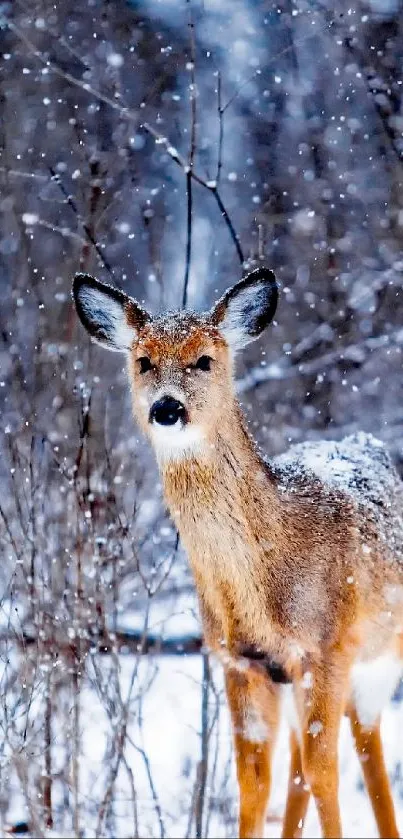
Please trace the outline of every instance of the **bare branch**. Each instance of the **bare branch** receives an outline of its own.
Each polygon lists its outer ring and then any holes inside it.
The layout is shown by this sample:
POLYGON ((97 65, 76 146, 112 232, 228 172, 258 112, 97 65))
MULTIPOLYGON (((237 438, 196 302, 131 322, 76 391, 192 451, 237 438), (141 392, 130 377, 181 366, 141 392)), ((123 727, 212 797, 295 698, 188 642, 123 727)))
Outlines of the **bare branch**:
POLYGON ((22 31, 13 21, 8 20, 7 25, 14 33, 25 45, 30 53, 36 57, 41 63, 44 66, 60 77, 79 88, 90 95, 103 102, 115 110, 116 110, 128 120, 138 123, 138 112, 128 108, 94 88, 88 83, 77 78, 68 72, 63 70, 56 64, 45 56, 22 31))
POLYGON ((114 278, 113 268, 112 267, 105 257, 101 248, 97 242, 90 227, 84 221, 72 196, 67 191, 64 186, 59 174, 50 166, 49 168, 52 178, 60 189, 69 207, 70 206, 82 228, 88 240, 94 248, 102 264, 112 278, 114 278))
MULTIPOLYGON (((190 177, 200 185, 211 192, 214 196, 223 218, 227 226, 236 249, 241 265, 243 265, 245 260, 241 244, 238 236, 218 190, 216 181, 209 181, 201 176, 192 168, 190 171, 190 177)), ((173 161, 182 168, 185 173, 188 174, 188 164, 174 146, 172 146, 168 139, 162 135, 147 122, 143 122, 141 127, 155 139, 158 144, 163 145, 165 149, 173 161)))
POLYGON ((219 185, 222 167, 223 144, 224 138, 224 110, 222 104, 222 83, 220 70, 217 74, 217 109, 219 125, 218 152, 217 162, 216 181, 217 186, 219 185))
POLYGON ((237 392, 241 394, 258 387, 268 381, 279 379, 283 380, 302 375, 310 376, 321 373, 328 368, 343 363, 347 366, 354 364, 360 366, 366 359, 365 351, 373 351, 382 349, 389 346, 400 346, 402 342, 402 333, 400 329, 388 334, 375 337, 370 337, 361 342, 351 344, 328 352, 317 358, 305 362, 295 363, 289 358, 267 366, 252 369, 241 379, 237 383, 237 392))
POLYGON ((203 829, 204 827, 204 816, 208 769, 209 721, 209 692, 211 679, 208 652, 204 650, 203 657, 203 665, 201 715, 201 756, 198 771, 198 791, 195 809, 195 817, 196 839, 202 839, 206 834, 203 829))
MULTIPOLYGON (((159 635, 128 630, 118 630, 112 633, 100 632, 98 635, 86 632, 87 637, 81 642, 82 654, 86 655, 90 650, 96 650, 101 654, 107 655, 117 650, 126 653, 132 653, 145 656, 150 654, 162 656, 180 656, 199 655, 203 648, 203 639, 201 635, 185 635, 164 637, 159 635)), ((24 648, 40 645, 46 650, 48 646, 46 639, 39 640, 27 630, 15 637, 15 643, 24 648)), ((57 644, 61 654, 69 658, 77 656, 77 650, 74 641, 58 639, 57 644)), ((0 640, 7 640, 9 633, 0 634, 0 640)))
MULTIPOLYGON (((321 33, 332 27, 341 15, 334 15, 332 19, 323 26, 318 28, 306 35, 294 40, 292 44, 289 45, 276 54, 266 63, 265 68, 266 69, 275 64, 278 60, 291 51, 293 51, 296 45, 300 45, 321 33)), ((241 91, 257 77, 260 75, 262 69, 258 68, 251 73, 251 74, 248 78, 242 81, 222 108, 224 114, 231 105, 232 105, 239 95, 241 91)))
POLYGON ((29 179, 33 179, 40 180, 45 182, 48 181, 48 177, 46 175, 39 173, 25 172, 21 170, 17 170, 2 166, 0 166, 0 173, 7 175, 9 177, 19 177, 29 179))
POLYGON ((182 298, 182 307, 186 308, 188 292, 188 288, 191 260, 192 234, 192 213, 193 209, 192 182, 192 176, 196 146, 196 120, 197 116, 196 109, 195 63, 196 58, 195 53, 194 22, 192 18, 191 1, 187 0, 187 4, 189 8, 189 17, 188 26, 190 38, 190 83, 189 87, 191 115, 190 134, 190 143, 188 159, 188 166, 186 172, 187 217, 186 232, 186 246, 185 269, 182 298))

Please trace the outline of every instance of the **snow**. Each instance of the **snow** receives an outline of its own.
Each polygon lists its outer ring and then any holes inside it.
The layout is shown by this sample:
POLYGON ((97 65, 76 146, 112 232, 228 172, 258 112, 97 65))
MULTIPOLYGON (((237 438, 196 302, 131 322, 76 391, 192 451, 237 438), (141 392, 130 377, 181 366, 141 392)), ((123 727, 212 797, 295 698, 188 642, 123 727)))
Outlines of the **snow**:
MULTIPOLYGON (((351 491, 356 477, 357 465, 373 474, 374 460, 376 450, 383 449, 383 443, 371 435, 358 432, 340 442, 327 440, 311 442, 307 441, 291 448, 277 459, 277 463, 282 466, 289 467, 294 471, 300 464, 301 470, 305 467, 315 474, 324 482, 331 483, 343 489, 351 491)), ((385 451, 383 459, 385 463, 388 459, 385 451)))
POLYGON ((39 219, 38 215, 35 213, 24 212, 22 216, 22 220, 25 225, 30 226, 36 225, 39 219))
POLYGON ((122 67, 124 63, 124 56, 118 53, 110 53, 107 57, 107 62, 110 66, 114 68, 118 68, 122 67))
POLYGON ((256 743, 262 743, 267 741, 269 733, 268 728, 260 713, 252 707, 249 709, 244 722, 243 735, 249 741, 256 743))
MULTIPOLYGON (((367 517, 376 524, 378 532, 390 557, 403 563, 403 483, 382 443, 370 434, 358 432, 340 441, 325 441, 306 442, 293 446, 289 450, 274 461, 273 466, 284 491, 292 491, 294 481, 302 479, 312 480, 319 479, 324 486, 342 491, 361 511, 367 517)), ((364 554, 370 552, 370 547, 363 543, 362 550, 364 554)))
POLYGON ((385 706, 392 696, 403 673, 403 661, 395 655, 389 653, 378 657, 375 661, 355 663, 352 670, 352 690, 359 720, 363 725, 373 725, 385 706))
MULTIPOLYGON (((140 739, 137 723, 133 720, 129 723, 129 736, 137 746, 141 743, 148 756, 153 780, 164 820, 167 837, 185 836, 194 777, 188 777, 186 768, 200 760, 200 704, 201 662, 199 658, 169 658, 159 659, 157 673, 142 707, 142 735, 140 739)), ((209 777, 207 801, 212 807, 209 836, 234 837, 234 822, 214 807, 214 793, 224 785, 229 811, 235 818, 237 809, 237 791, 232 749, 231 726, 222 691, 221 667, 214 669, 214 680, 220 695, 219 723, 213 726, 211 741, 211 758, 218 747, 218 762, 215 779, 209 777), (227 778, 229 759, 231 763, 227 778)), ((362 788, 360 765, 355 756, 347 719, 343 720, 340 738, 340 797, 344 834, 349 837, 373 837, 376 833, 370 804, 362 788)), ((394 798, 401 828, 403 828, 403 785, 401 777, 401 743, 396 734, 403 727, 403 706, 391 702, 384 713, 382 728, 387 768, 394 781, 394 798)), ((288 772, 288 725, 282 719, 274 758, 272 791, 265 836, 274 838, 281 836, 281 817, 284 809, 288 772)), ((88 697, 92 713, 87 715, 82 766, 85 779, 82 794, 83 799, 91 788, 95 794, 104 748, 104 727, 102 709, 96 706, 93 694, 88 697)), ((140 835, 146 837, 159 836, 159 824, 142 758, 133 746, 128 746, 127 757, 135 777, 138 800, 140 835)), ((117 837, 127 836, 130 824, 130 804, 125 798, 127 791, 125 782, 121 778, 119 784, 121 812, 117 821, 117 837)), ((311 801, 303 835, 316 839, 320 833, 315 807, 311 801)), ((122 683, 128 683, 134 662, 130 656, 122 659, 122 683)), ((86 837, 94 836, 92 826, 88 823, 86 837)), ((213 762, 210 758, 210 774, 213 768, 213 762)))
POLYGON ((322 721, 316 720, 310 724, 309 728, 309 732, 314 738, 322 731, 323 727, 322 721))

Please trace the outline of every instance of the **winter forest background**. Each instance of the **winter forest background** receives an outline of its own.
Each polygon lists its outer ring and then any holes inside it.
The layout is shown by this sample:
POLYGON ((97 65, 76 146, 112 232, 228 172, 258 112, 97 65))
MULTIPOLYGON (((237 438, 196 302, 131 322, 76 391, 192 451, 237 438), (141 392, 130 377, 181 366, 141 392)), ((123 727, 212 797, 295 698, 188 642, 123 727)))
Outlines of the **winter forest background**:
MULTIPOLYGON (((258 345, 251 345, 238 362, 238 390, 255 437, 270 456, 305 438, 338 437, 362 427, 383 439, 403 471, 403 251, 403 10, 399 0, 339 0, 86 0, 16 0, 0 3, 1 74, 0 385, 0 523, 1 565, 0 832, 29 830, 34 836, 177 837, 235 836, 237 794, 220 669, 203 653, 192 580, 164 507, 154 459, 131 419, 124 359, 91 346, 72 308, 71 277, 80 268, 119 285, 155 311, 182 305, 205 308, 229 285, 261 261, 275 269, 283 287, 276 325, 258 345)), ((343 729, 341 745, 341 799, 346 836, 376 835, 348 732, 343 729)), ((403 826, 402 709, 396 696, 383 721, 387 760, 403 826)), ((266 834, 279 836, 286 789, 287 739, 281 730, 266 834)), ((305 835, 319 835, 316 814, 311 807, 305 835)))

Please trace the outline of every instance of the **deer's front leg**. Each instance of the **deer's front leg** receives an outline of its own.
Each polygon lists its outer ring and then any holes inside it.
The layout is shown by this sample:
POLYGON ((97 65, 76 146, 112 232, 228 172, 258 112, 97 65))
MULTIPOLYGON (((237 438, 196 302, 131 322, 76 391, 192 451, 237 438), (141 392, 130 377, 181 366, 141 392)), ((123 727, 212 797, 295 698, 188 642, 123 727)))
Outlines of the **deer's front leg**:
POLYGON ((271 782, 271 768, 272 754, 277 732, 279 717, 279 688, 270 682, 266 675, 249 668, 242 672, 231 666, 226 669, 226 693, 232 717, 240 801, 239 836, 243 839, 263 839, 265 820, 271 782))
POLYGON ((311 667, 310 688, 306 688, 306 681, 302 680, 294 685, 299 720, 302 751, 302 764, 305 778, 314 797, 321 826, 322 834, 325 839, 340 839, 342 833, 338 794, 339 777, 338 768, 338 744, 340 724, 344 708, 349 669, 347 662, 340 655, 328 654, 327 658, 318 665, 311 667))

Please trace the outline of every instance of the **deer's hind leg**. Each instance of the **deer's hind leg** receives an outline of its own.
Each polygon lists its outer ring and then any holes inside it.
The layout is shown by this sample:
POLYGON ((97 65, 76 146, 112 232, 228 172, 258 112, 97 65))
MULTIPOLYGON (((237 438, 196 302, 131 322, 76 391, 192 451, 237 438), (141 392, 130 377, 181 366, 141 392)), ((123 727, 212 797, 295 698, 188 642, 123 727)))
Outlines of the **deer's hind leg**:
POLYGON ((398 839, 399 835, 396 820, 393 800, 384 759, 379 720, 370 727, 365 727, 360 723, 355 708, 350 708, 349 713, 350 723, 357 753, 362 767, 365 783, 372 806, 381 839, 398 839))
POLYGON ((292 728, 290 734, 290 764, 287 799, 286 807, 283 824, 282 835, 283 839, 299 839, 302 835, 304 821, 309 802, 310 794, 310 790, 306 783, 303 771, 301 750, 297 734, 292 728))
POLYGON ((279 719, 279 688, 271 682, 265 674, 261 674, 251 669, 241 672, 231 667, 226 672, 226 691, 232 719, 240 800, 239 835, 242 839, 263 839, 265 820, 271 784, 271 771, 272 753, 276 737, 279 719))

